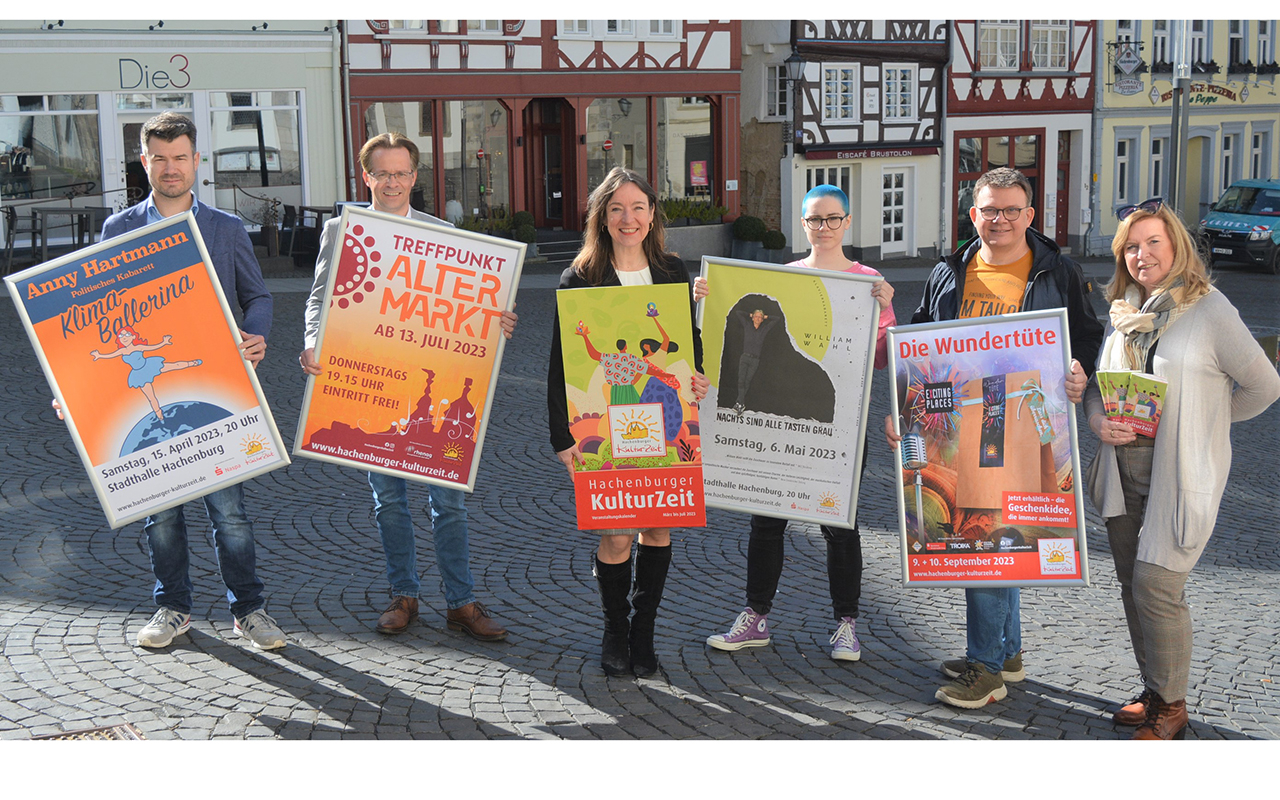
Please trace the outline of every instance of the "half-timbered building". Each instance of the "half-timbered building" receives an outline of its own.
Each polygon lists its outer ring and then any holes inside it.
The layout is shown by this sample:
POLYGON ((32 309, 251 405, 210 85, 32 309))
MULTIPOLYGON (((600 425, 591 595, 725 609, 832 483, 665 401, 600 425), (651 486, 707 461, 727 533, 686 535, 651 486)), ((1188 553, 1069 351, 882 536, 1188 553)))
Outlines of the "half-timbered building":
MULTIPOLYGON (((521 210, 532 211, 538 226, 580 230, 589 192, 614 165, 624 165, 645 174, 662 197, 699 198, 738 211, 740 22, 705 20, 373 20, 349 22, 351 157, 366 137, 392 129, 415 140, 423 154, 413 205, 456 222, 521 210)), ((363 198, 367 191, 354 180, 358 167, 351 174, 352 194, 363 198)))
POLYGON ((955 20, 952 25, 952 61, 947 83, 947 142, 946 153, 948 239, 951 247, 972 237, 975 232, 968 215, 975 181, 987 170, 1002 166, 1016 167, 1027 176, 1034 189, 1036 215, 1032 225, 1069 251, 1080 254, 1091 215, 1089 198, 1094 92, 1095 22, 1086 20, 955 20))
POLYGON ((800 201, 809 189, 824 182, 841 187, 849 196, 854 220, 848 242, 856 259, 875 261, 896 256, 936 256, 940 239, 941 153, 944 144, 942 91, 948 44, 945 20, 793 20, 792 48, 803 63, 792 106, 794 153, 783 169, 783 214, 789 239, 804 248, 805 238, 799 213, 800 201))

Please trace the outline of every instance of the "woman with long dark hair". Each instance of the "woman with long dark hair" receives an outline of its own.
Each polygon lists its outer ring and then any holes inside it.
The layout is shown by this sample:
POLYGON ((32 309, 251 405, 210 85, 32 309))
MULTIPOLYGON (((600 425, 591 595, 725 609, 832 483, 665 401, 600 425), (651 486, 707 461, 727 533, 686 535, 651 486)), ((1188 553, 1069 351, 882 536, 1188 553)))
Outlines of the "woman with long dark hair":
MULTIPOLYGON (((558 288, 667 284, 690 284, 686 266, 677 256, 666 251, 663 219, 656 194, 641 174, 616 166, 590 195, 582 248, 572 264, 562 275, 558 288)), ((600 663, 607 675, 652 675, 658 667, 653 640, 655 622, 671 558, 669 528, 630 529, 600 531, 594 571, 597 579, 605 621, 600 663), (632 541, 639 538, 632 586, 632 541)), ((558 314, 554 322, 547 384, 550 437, 554 450, 571 475, 584 459, 570 430, 558 314)), ((709 384, 703 375, 700 332, 694 328, 694 373, 691 387, 696 398, 704 398, 709 384)), ((690 318, 696 318, 690 294, 690 318)))

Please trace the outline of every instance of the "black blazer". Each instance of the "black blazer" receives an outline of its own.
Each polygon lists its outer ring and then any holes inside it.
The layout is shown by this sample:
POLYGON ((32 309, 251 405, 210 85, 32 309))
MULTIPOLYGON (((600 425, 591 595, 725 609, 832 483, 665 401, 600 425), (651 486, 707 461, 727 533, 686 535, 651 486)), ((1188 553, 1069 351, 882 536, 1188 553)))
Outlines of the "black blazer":
MULTIPOLYGON (((551 444, 556 452, 562 452, 577 443, 570 433, 560 330, 558 310, 553 317, 553 329, 547 381, 547 402, 551 444)), ((651 273, 655 285, 677 283, 683 283, 691 287, 691 280, 684 262, 676 256, 669 256, 664 264, 651 266, 651 273)), ((689 288, 691 318, 694 322, 693 331, 694 362, 695 368, 699 373, 703 372, 703 352, 700 331, 696 324, 696 308, 689 288)), ((570 267, 562 273, 558 289, 573 288, 583 288, 591 286, 570 267)), ((608 277, 600 286, 620 286, 621 282, 614 271, 610 270, 608 277)))

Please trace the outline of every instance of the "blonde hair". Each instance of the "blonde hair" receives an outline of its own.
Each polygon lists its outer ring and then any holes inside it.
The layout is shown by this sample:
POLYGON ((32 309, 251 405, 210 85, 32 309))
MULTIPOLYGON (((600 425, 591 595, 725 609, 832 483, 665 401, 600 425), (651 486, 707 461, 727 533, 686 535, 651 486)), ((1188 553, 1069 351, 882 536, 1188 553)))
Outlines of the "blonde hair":
POLYGON ((602 284, 612 269, 613 242, 606 229, 608 204, 614 194, 625 183, 635 184, 645 195, 653 212, 653 225, 643 242, 643 248, 650 266, 666 270, 666 262, 670 256, 665 250, 665 228, 662 209, 656 194, 649 184, 639 173, 616 165, 589 196, 583 236, 583 246, 571 264, 576 273, 593 287, 602 284))
POLYGON ((1136 282, 1129 273, 1126 261, 1125 250, 1132 226, 1146 219, 1156 218, 1163 222, 1169 242, 1173 250, 1173 260, 1169 273, 1155 291, 1162 291, 1181 277, 1184 285, 1181 298, 1175 297, 1179 302, 1198 298, 1210 292, 1211 280, 1206 266, 1195 243, 1179 216, 1166 205, 1162 204, 1153 212, 1142 209, 1136 210, 1122 220, 1113 238, 1111 248, 1115 259, 1116 269, 1112 280, 1107 286, 1106 298, 1109 302, 1124 298, 1129 286, 1136 286, 1145 292, 1145 288, 1136 282))

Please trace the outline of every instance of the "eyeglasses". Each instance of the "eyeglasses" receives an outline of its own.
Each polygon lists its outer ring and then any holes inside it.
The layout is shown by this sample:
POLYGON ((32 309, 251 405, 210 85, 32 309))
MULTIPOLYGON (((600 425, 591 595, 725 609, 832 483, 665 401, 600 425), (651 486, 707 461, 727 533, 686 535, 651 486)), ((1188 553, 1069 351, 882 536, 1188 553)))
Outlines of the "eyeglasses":
POLYGON ((408 181, 416 174, 412 171, 401 171, 395 172, 379 171, 368 174, 379 183, 388 181, 389 179, 394 178, 400 181, 408 181))
POLYGON ((1008 207, 1004 208, 986 207, 978 209, 980 216, 987 221, 993 221, 1002 214, 1007 221, 1014 221, 1018 219, 1022 211, 1029 207, 1008 207))
POLYGON ((1162 197, 1154 197, 1137 204, 1123 206, 1116 211, 1117 218, 1122 221, 1135 212, 1140 210, 1152 214, 1156 213, 1162 206, 1162 197))
POLYGON ((803 219, 804 224, 811 230, 817 231, 823 229, 824 222, 830 230, 836 230, 839 225, 842 224, 848 215, 841 216, 819 217, 809 217, 803 219))

